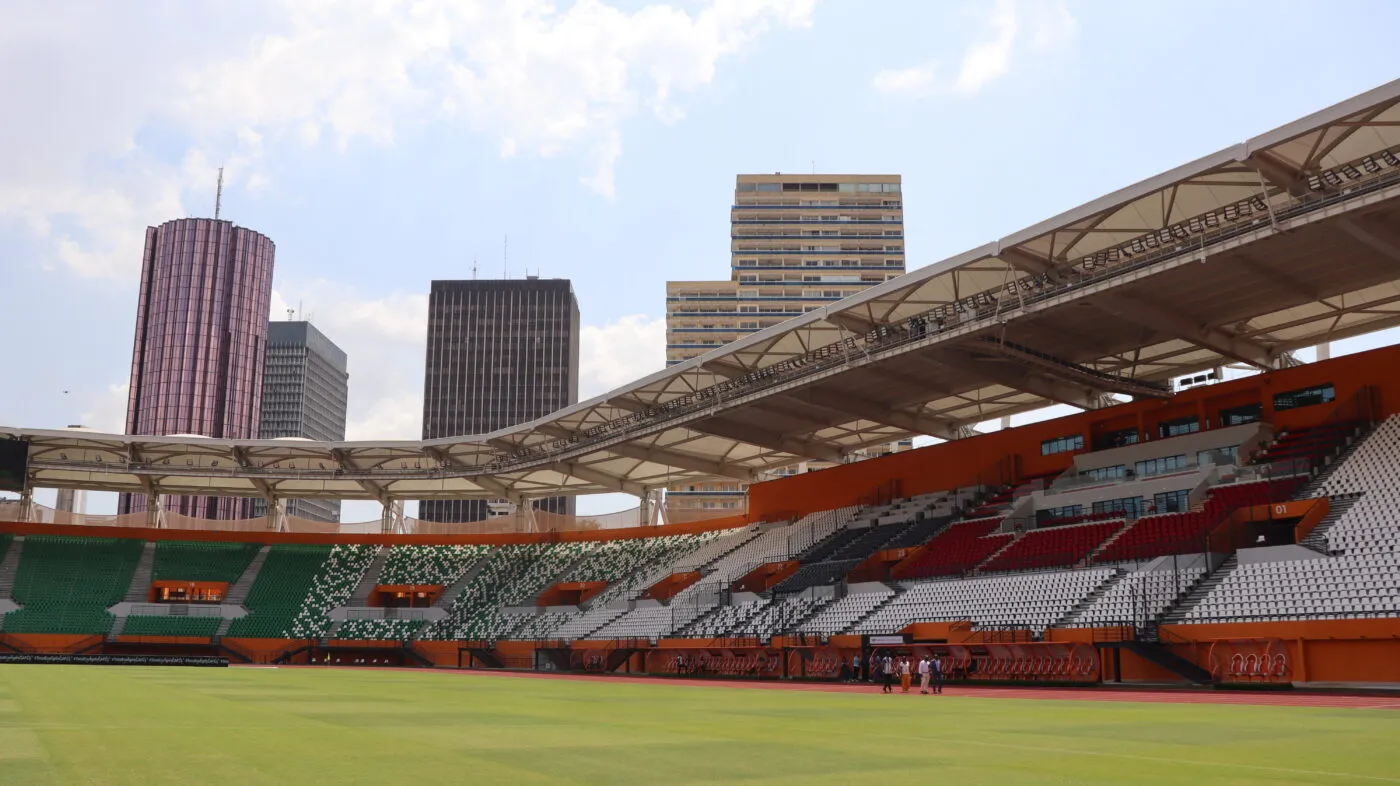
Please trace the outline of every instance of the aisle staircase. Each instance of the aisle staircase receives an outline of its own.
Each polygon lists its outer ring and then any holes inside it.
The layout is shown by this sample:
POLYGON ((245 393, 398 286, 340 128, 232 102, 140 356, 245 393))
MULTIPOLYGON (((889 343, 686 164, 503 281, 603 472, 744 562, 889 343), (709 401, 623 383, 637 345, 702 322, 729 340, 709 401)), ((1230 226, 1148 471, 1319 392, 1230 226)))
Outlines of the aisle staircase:
POLYGON ((130 585, 124 598, 124 602, 139 603, 148 602, 157 542, 147 541, 144 546, 130 585))
POLYGON ((1347 512, 1358 501, 1364 496, 1364 491, 1350 494, 1339 495, 1329 498, 1329 509, 1327 514, 1299 544, 1303 546, 1323 554, 1331 554, 1326 536, 1328 532, 1347 512))
POLYGON ((1163 615, 1162 624, 1178 624, 1183 623, 1188 612, 1205 599, 1239 564, 1237 555, 1233 554, 1215 570, 1211 572, 1163 615))
POLYGON ((25 542, 25 537, 21 535, 13 537, 0 560, 0 601, 12 601, 14 584, 25 542))
MULTIPOLYGON (((369 595, 378 584, 385 564, 389 557, 390 547, 381 545, 346 604, 351 607, 363 607, 368 605, 369 595)), ((339 622, 332 629, 339 630, 339 622)))
POLYGON ((1101 584, 1083 598, 1062 617, 1050 626, 1055 628, 1072 627, 1076 621, 1114 586, 1119 583, 1128 573, 1125 569, 1115 569, 1111 575, 1101 584))

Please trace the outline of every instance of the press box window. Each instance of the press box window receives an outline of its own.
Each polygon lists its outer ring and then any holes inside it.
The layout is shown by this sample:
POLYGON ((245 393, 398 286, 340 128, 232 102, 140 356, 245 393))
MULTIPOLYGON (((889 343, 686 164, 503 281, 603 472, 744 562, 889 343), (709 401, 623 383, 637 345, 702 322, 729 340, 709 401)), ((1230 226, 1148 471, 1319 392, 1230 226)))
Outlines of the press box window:
POLYGON ((1188 498, 1189 490, 1184 489, 1173 491, 1154 494, 1154 505, 1156 513, 1176 513, 1187 512, 1189 505, 1188 498))
POLYGON ((1335 400, 1335 391, 1332 383, 1276 394, 1274 398, 1274 409, 1279 411, 1331 402, 1335 400))
POLYGON ((1161 438, 1168 438, 1198 432, 1200 427, 1199 420, 1194 416, 1190 416, 1173 420, 1161 422, 1159 426, 1159 434, 1161 438))
POLYGON ((1094 502, 1092 506, 1093 513, 1100 514, 1121 515, 1128 518, 1136 518, 1140 516, 1142 511, 1143 501, 1142 497, 1134 497, 1094 502))
POLYGON ((1050 455, 1080 450, 1084 449, 1084 440, 1082 435, 1070 435, 1047 440, 1042 442, 1041 450, 1043 455, 1050 455))
POLYGON ((1103 449, 1130 445, 1139 443, 1139 431, 1133 427, 1108 432, 1099 437, 1096 448, 1103 449))
POLYGON ((1187 468, 1187 455, 1176 455, 1136 462, 1136 474, 1141 477, 1162 474, 1187 468))
POLYGON ((1083 507, 1080 505, 1070 505, 1066 506, 1044 509, 1037 512, 1037 524, 1042 525, 1047 522, 1062 519, 1076 518, 1083 515, 1083 507))
POLYGON ((1126 478, 1126 465, 1114 465, 1116 466, 1103 467, 1091 469, 1082 474, 1095 481, 1106 481, 1126 478))
POLYGON ((1260 421, 1262 417, 1262 405, 1255 403, 1234 408, 1220 410, 1220 419, 1222 427, 1236 426, 1260 421))

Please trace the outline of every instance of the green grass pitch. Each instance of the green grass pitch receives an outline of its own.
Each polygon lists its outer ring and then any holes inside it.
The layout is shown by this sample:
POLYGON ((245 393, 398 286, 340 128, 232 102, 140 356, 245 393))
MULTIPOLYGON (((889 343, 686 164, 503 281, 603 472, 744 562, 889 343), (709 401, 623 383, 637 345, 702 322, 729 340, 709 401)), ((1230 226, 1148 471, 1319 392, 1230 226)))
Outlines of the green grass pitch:
POLYGON ((288 669, 213 669, 0 665, 0 784, 311 784, 828 782, 833 783, 1400 783, 1400 711, 972 698, 786 691, 598 680, 579 681, 400 671, 288 669))

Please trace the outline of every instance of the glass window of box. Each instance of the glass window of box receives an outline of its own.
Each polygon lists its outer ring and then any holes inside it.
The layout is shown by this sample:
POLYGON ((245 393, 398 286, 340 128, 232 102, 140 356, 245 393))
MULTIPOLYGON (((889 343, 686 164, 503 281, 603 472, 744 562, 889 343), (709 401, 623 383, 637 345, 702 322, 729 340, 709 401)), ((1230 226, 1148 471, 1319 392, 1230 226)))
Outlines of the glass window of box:
POLYGON ((1159 427, 1159 434, 1161 438, 1168 438, 1198 432, 1201 427, 1197 416, 1189 416, 1168 421, 1160 422, 1159 427))
POLYGON ((1151 476, 1184 469, 1189 466, 1186 455, 1174 455, 1136 462, 1135 468, 1137 476, 1151 476))
POLYGON ((1307 406, 1328 403, 1335 400, 1335 390, 1332 383, 1276 394, 1274 398, 1274 407, 1276 411, 1280 411, 1307 406))
POLYGON ((1043 441, 1041 447, 1042 455, 1049 455, 1080 450, 1084 449, 1084 440, 1082 435, 1069 435, 1043 441))

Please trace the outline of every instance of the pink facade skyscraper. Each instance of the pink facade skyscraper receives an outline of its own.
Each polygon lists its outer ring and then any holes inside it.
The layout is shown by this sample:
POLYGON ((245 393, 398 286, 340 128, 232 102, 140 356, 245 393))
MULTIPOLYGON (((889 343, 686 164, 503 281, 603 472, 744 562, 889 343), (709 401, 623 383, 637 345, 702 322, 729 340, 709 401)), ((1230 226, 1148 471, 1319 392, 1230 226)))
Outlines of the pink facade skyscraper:
MULTIPOLYGON (((126 431, 133 435, 189 434, 230 439, 258 438, 264 362, 275 248, 269 237, 221 219, 178 219, 147 229, 134 343, 126 431)), ((242 518, 249 508, 247 501, 233 498, 168 496, 164 501, 165 511, 207 519, 242 518)), ((144 495, 123 495, 118 506, 122 514, 146 510, 144 495)))

